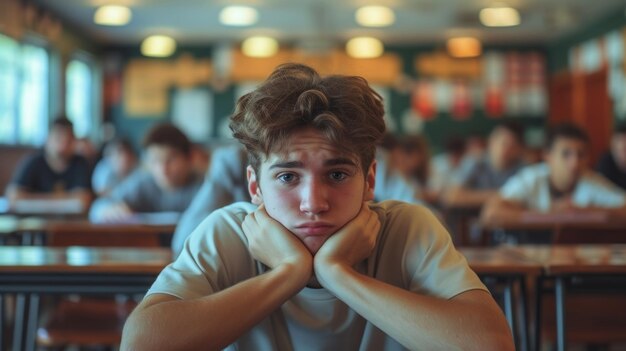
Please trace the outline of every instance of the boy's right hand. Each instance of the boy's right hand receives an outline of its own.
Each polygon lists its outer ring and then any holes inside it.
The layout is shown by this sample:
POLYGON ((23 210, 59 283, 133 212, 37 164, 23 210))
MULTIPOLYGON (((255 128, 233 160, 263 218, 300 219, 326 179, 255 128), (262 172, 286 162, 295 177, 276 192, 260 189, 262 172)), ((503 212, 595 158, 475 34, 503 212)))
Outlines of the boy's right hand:
POLYGON ((313 273, 313 257, 300 240, 280 223, 269 216, 263 204, 259 208, 245 217, 242 227, 248 241, 248 248, 253 257, 267 266, 273 269, 283 265, 290 265, 300 274, 305 282, 309 280, 313 273))

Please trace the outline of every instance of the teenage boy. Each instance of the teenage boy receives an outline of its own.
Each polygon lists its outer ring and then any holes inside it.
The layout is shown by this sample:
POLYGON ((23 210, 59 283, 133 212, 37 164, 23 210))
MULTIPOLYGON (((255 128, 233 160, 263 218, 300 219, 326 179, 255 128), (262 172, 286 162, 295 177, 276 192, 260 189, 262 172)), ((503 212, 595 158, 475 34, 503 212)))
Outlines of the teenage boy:
POLYGON ((236 138, 246 147, 250 161, 247 171, 248 187, 252 203, 237 203, 214 212, 191 234, 177 260, 162 272, 146 297, 130 317, 124 329, 122 344, 123 350, 176 349, 283 350, 361 350, 440 349, 513 350, 512 338, 500 309, 462 256, 455 250, 445 229, 425 207, 393 201, 372 204, 376 169, 375 145, 385 130, 381 98, 359 77, 333 76, 322 78, 311 68, 295 64, 280 65, 259 88, 240 98, 230 124, 236 138))

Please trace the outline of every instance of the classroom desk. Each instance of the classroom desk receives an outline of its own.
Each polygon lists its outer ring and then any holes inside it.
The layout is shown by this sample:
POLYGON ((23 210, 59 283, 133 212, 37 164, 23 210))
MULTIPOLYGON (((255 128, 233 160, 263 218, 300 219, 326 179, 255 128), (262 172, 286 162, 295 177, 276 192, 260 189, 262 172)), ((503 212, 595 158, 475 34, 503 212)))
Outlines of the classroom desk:
POLYGON ((481 221, 481 225, 485 232, 492 231, 511 231, 548 232, 551 237, 549 241, 555 243, 569 243, 584 242, 593 243, 595 239, 598 243, 626 242, 626 236, 619 235, 622 231, 626 233, 626 218, 609 218, 605 215, 597 212, 576 211, 567 213, 545 213, 527 212, 515 219, 496 218, 492 221, 481 221), (593 238, 587 237, 584 234, 597 236, 593 238), (606 236, 604 239, 600 236, 606 236))
POLYGON ((5 244, 11 238, 16 238, 21 245, 45 245, 47 237, 53 234, 59 236, 78 236, 86 240, 85 237, 89 235, 93 236, 95 240, 102 240, 98 238, 108 234, 122 233, 128 236, 138 236, 151 237, 163 235, 171 237, 175 229, 175 223, 141 224, 143 223, 93 223, 85 219, 47 219, 39 217, 19 217, 8 215, 2 215, 0 218, 0 246, 5 244))
POLYGON ((459 250, 467 259, 470 266, 483 280, 495 280, 495 282, 504 286, 504 312, 515 339, 518 350, 528 350, 529 345, 527 307, 527 295, 526 282, 527 278, 535 279, 543 273, 543 266, 534 260, 527 257, 522 253, 514 252, 507 246, 490 248, 460 248, 459 250), (519 301, 520 311, 516 311, 515 301, 519 301), (520 324, 518 328, 516 315, 520 317, 520 324), (519 295, 515 299, 516 287, 518 287, 519 295))
POLYGON ((545 280, 549 279, 554 280, 556 312, 557 350, 562 351, 567 349, 565 300, 567 291, 574 279, 579 278, 610 278, 610 281, 594 288, 598 289, 626 291, 626 245, 561 245, 547 246, 527 245, 511 248, 511 252, 523 255, 528 259, 541 263, 544 268, 544 275, 540 279, 538 285, 536 313, 536 349, 540 344, 541 298, 545 280))
MULTIPOLYGON (((4 314, 4 297, 8 294, 16 294, 16 315, 13 340, 13 350, 34 350, 38 318, 38 309, 41 294, 144 294, 159 273, 172 259, 170 250, 162 248, 95 248, 79 247, 55 248, 32 246, 0 246, 0 330, 3 330, 4 314)), ((0 346, 4 342, 0 332, 0 346)))

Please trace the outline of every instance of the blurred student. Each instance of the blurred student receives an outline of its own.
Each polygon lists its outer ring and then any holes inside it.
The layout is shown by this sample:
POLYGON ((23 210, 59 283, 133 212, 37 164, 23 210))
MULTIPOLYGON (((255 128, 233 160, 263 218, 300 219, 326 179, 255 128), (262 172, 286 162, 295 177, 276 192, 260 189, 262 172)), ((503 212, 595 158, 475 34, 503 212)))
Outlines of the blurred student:
POLYGON ((431 175, 429 181, 429 189, 434 193, 437 198, 453 185, 458 184, 464 168, 469 163, 464 161, 466 146, 465 140, 458 136, 454 136, 445 141, 444 152, 432 158, 431 163, 431 175))
POLYGON ((609 216, 622 216, 626 214, 626 195, 623 191, 600 175, 588 169, 589 137, 583 130, 572 124, 561 124, 550 129, 547 138, 544 154, 545 164, 527 166, 506 182, 498 194, 489 200, 483 210, 482 216, 485 221, 490 222, 519 220, 522 214, 527 211, 542 212, 569 212, 590 211, 609 216))
POLYGON ((596 170, 622 189, 626 190, 626 123, 625 123, 618 126, 615 130, 611 140, 610 150, 605 153, 600 160, 597 166, 596 170))
POLYGON ((7 196, 11 207, 15 205, 16 201, 23 199, 75 199, 79 200, 83 209, 87 210, 92 199, 90 185, 90 171, 88 163, 85 159, 75 153, 75 138, 73 130, 73 125, 70 120, 63 116, 57 118, 52 122, 47 139, 42 151, 29 156, 22 161, 15 172, 12 180, 7 189, 7 196))
POLYGON ((471 162, 459 177, 459 183, 448 190, 445 197, 449 201, 461 200, 481 204, 491 196, 497 194, 499 189, 508 179, 519 171, 524 165, 524 143, 523 129, 519 124, 512 122, 505 122, 495 127, 490 134, 487 145, 487 153, 471 162))
POLYGON ((373 203, 376 171, 375 144, 384 131, 382 98, 361 78, 341 76, 321 77, 309 67, 293 64, 279 66, 261 86, 240 98, 230 124, 234 136, 246 147, 250 161, 247 168, 248 188, 252 203, 237 203, 213 212, 189 237, 180 256, 161 273, 141 303, 133 312, 124 326, 121 350, 402 350, 406 349, 445 350, 459 349, 492 350, 513 350, 512 337, 503 314, 480 280, 453 246, 447 231, 425 207, 393 201, 373 203))
POLYGON ((131 174, 135 171, 138 164, 137 156, 129 140, 125 139, 114 139, 105 146, 103 158, 97 163, 92 176, 92 184, 94 192, 99 196, 103 196, 108 194, 131 174))
POLYGON ((181 213, 188 207, 201 185, 202 177, 194 172, 191 157, 191 144, 185 134, 171 124, 166 123, 157 125, 150 129, 144 139, 143 144, 145 151, 145 162, 147 170, 139 169, 111 191, 110 195, 99 199, 95 201, 90 212, 90 219, 100 222, 117 221, 124 221, 130 219, 134 213, 157 212, 174 212, 181 213))

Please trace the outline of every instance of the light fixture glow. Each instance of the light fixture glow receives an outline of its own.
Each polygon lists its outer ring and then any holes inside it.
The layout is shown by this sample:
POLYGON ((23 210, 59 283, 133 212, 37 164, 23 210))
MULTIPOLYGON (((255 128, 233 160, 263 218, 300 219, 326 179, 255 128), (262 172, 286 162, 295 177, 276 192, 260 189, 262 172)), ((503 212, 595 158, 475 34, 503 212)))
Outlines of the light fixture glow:
POLYGON ((176 43, 174 39, 170 37, 159 35, 154 35, 144 39, 141 45, 141 52, 144 56, 155 57, 167 57, 173 54, 176 49, 176 43))
POLYGON ((349 56, 356 58, 374 58, 378 57, 382 55, 384 51, 383 45, 381 41, 375 38, 369 37, 356 37, 349 40, 346 45, 346 50, 349 56))
POLYGON ((503 27, 514 26, 519 25, 521 21, 519 12, 515 8, 509 7, 492 7, 488 8, 485 8, 480 11, 479 16, 481 23, 486 26, 491 27, 503 27))
POLYGON ((243 6, 230 6, 223 8, 219 15, 219 19, 222 24, 232 26, 248 26, 253 24, 257 22, 258 18, 258 14, 257 10, 251 7, 243 6))
POLYGON ((394 12, 390 8, 383 6, 365 6, 358 9, 355 14, 355 18, 358 24, 369 27, 383 27, 391 25, 395 22, 395 16, 394 12))
POLYGON ((132 14, 129 8, 124 6, 112 5, 108 5, 106 6, 102 6, 97 9, 94 15, 94 21, 96 24, 112 26, 120 26, 125 25, 131 21, 132 14))
POLYGON ((447 49, 450 56, 458 58, 463 58, 476 57, 480 55, 482 51, 482 47, 481 43, 478 39, 471 37, 459 37, 455 38, 452 38, 447 41, 447 49))
POLYGON ((250 37, 243 41, 241 49, 243 53, 247 56, 261 58, 271 57, 277 53, 279 45, 276 39, 270 37, 260 36, 256 36, 254 37, 250 37))

